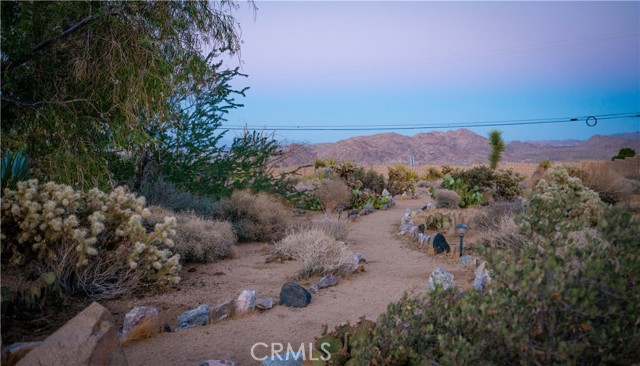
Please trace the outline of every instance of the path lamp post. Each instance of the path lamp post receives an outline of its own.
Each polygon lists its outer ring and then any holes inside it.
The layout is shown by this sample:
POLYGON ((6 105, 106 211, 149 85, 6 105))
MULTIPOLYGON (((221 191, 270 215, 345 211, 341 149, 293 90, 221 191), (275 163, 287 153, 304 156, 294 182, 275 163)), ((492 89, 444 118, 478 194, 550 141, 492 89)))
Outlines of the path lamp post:
POLYGON ((463 247, 463 238, 468 228, 466 224, 457 224, 456 227, 457 232, 460 238, 460 245, 459 256, 462 257, 463 247))

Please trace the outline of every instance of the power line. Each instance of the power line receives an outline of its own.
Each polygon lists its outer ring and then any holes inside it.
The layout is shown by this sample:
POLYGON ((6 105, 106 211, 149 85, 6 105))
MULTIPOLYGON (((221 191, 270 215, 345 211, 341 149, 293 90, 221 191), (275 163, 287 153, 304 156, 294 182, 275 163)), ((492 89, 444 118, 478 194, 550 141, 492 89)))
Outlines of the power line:
POLYGON ((443 123, 395 124, 382 124, 344 125, 341 127, 332 127, 309 125, 286 125, 242 126, 233 125, 229 126, 222 127, 229 130, 243 130, 247 129, 252 130, 281 131, 370 131, 393 130, 409 130, 428 129, 451 128, 494 127, 505 126, 573 123, 581 121, 585 122, 588 126, 593 127, 600 121, 627 118, 640 118, 640 112, 627 112, 625 113, 618 113, 594 115, 589 115, 577 117, 550 118, 534 119, 522 119, 491 121, 471 121, 465 122, 443 123))

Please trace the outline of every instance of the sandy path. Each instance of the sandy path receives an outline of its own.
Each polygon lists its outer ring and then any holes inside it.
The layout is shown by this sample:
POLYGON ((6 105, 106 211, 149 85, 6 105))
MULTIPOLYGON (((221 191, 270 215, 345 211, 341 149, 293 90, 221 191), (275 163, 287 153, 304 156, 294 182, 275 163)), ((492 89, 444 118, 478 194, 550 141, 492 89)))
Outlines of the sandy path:
MULTIPOLYGON (((320 334, 322 324, 328 324, 330 328, 346 321, 356 322, 361 315, 374 320, 386 309, 388 304, 399 299, 404 291, 423 292, 428 290, 427 278, 438 264, 453 272, 460 284, 468 280, 466 273, 472 270, 456 265, 442 257, 436 258, 409 249, 396 235, 400 219, 406 208, 416 209, 428 202, 424 199, 401 201, 392 209, 357 218, 350 228, 349 241, 353 250, 362 252, 368 260, 366 271, 342 281, 338 286, 322 290, 314 295, 310 305, 302 309, 277 306, 268 311, 174 333, 163 333, 154 338, 127 345, 125 351, 130 365, 196 365, 207 359, 234 359, 242 366, 260 364, 251 358, 251 347, 256 343, 291 343, 296 350, 302 342, 308 343, 320 334)), ((277 300, 281 285, 292 277, 298 267, 295 261, 282 264, 264 264, 264 256, 257 245, 241 245, 238 258, 198 267, 196 274, 186 279, 180 292, 142 299, 137 305, 145 304, 158 306, 169 324, 174 325, 178 313, 202 303, 217 304, 228 298, 234 298, 243 288, 256 288, 259 299, 270 296, 277 300)), ((110 306, 121 319, 133 303, 121 304, 114 303, 110 306)), ((256 356, 265 354, 265 348, 257 348, 256 356)))

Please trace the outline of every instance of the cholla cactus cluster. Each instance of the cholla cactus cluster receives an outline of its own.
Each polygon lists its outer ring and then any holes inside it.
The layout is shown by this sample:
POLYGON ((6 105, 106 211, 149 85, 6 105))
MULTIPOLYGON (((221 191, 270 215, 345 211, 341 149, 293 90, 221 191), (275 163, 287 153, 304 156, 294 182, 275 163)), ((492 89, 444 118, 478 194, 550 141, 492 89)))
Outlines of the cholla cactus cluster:
POLYGON ((130 268, 141 274, 141 278, 161 284, 177 283, 180 279, 177 275, 180 268, 178 255, 172 255, 170 248, 174 245, 171 238, 175 235, 175 218, 165 218, 165 222, 157 225, 149 234, 142 225, 142 217, 149 214, 148 209, 144 209, 145 199, 126 192, 125 188, 119 187, 107 194, 95 188, 86 193, 75 190, 71 187, 53 183, 39 184, 36 179, 18 183, 17 190, 5 189, 1 202, 2 234, 2 255, 10 255, 10 262, 15 265, 24 265, 34 262, 57 261, 57 246, 74 245, 77 256, 76 266, 80 267, 88 265, 93 258, 99 258, 99 252, 123 256, 122 261, 127 261, 130 268))
MULTIPOLYGON (((584 186, 580 179, 570 176, 565 168, 561 167, 554 167, 548 171, 548 179, 544 179, 539 182, 536 188, 537 197, 542 201, 542 206, 547 211, 551 209, 562 211, 568 220, 581 221, 585 220, 587 225, 595 225, 603 212, 603 205, 597 193, 584 186)), ((544 216, 545 212, 539 213, 544 216)))

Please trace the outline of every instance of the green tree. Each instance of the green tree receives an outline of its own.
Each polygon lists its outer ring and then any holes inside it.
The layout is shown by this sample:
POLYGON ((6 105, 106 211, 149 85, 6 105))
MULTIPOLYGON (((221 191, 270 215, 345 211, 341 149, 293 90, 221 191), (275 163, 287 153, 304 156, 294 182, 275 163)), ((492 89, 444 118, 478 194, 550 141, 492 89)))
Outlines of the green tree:
POLYGON ((137 157, 156 142, 149 131, 161 131, 165 125, 178 120, 175 102, 192 96, 215 91, 212 71, 213 57, 222 53, 235 54, 240 48, 239 32, 232 14, 238 7, 233 1, 195 1, 95 2, 91 1, 57 2, 1 1, 2 31, 1 130, 5 147, 29 155, 33 176, 81 186, 106 186, 111 181, 110 162, 121 157, 137 157))
POLYGON ((634 157, 636 154, 635 150, 631 148, 625 147, 626 148, 621 148, 619 152, 616 156, 612 157, 611 160, 613 161, 617 159, 624 159, 627 157, 634 157))
POLYGON ((502 132, 497 130, 493 130, 489 132, 489 142, 491 147, 491 151, 489 155, 490 169, 496 169, 499 161, 501 160, 502 154, 505 149, 505 143, 501 136, 502 132))

